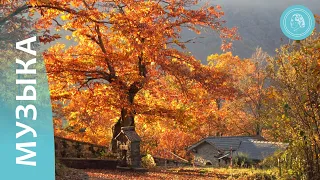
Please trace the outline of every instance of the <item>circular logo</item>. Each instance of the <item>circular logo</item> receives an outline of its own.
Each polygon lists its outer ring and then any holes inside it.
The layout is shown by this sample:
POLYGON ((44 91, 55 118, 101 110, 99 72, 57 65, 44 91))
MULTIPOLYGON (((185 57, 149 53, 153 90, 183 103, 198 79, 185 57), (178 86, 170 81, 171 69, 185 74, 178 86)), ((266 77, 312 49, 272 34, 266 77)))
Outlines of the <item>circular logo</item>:
POLYGON ((291 6, 284 11, 280 19, 280 26, 283 33, 289 38, 295 40, 301 40, 306 38, 311 34, 315 27, 315 19, 313 14, 309 9, 304 6, 300 5, 293 5, 295 6, 291 6))

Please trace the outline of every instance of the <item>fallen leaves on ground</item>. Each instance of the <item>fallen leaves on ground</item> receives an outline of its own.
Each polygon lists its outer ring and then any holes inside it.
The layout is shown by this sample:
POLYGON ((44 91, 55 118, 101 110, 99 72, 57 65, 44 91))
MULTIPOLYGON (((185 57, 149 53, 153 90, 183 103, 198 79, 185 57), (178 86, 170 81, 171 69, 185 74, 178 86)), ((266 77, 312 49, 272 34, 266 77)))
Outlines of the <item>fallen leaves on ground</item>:
POLYGON ((86 173, 82 170, 69 168, 65 168, 64 172, 62 173, 56 174, 56 180, 89 180, 89 177, 87 173, 86 173))
POLYGON ((233 168, 235 169, 227 168, 187 168, 189 167, 181 168, 174 168, 164 169, 159 167, 145 172, 134 171, 128 170, 108 170, 90 169, 80 170, 64 167, 57 172, 59 172, 57 175, 56 180, 181 180, 206 180, 225 179, 240 180, 267 179, 265 180, 273 179, 277 179, 277 173, 275 169, 261 169, 239 168, 233 168))
POLYGON ((179 179, 188 180, 198 179, 200 180, 215 179, 219 179, 217 176, 209 174, 201 174, 198 172, 178 172, 166 171, 162 170, 160 171, 138 172, 127 171, 111 170, 85 170, 85 172, 89 175, 90 179, 91 180, 111 180, 116 179, 123 180, 121 179, 130 180, 138 180, 136 179, 151 180, 161 179, 170 180, 175 180, 179 179))

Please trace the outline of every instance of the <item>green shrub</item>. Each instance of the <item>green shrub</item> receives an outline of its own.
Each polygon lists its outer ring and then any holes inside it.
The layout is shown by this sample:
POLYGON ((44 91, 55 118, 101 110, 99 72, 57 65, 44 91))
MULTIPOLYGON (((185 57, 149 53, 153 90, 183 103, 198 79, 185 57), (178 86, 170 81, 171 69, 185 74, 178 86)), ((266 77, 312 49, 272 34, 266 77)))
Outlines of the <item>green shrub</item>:
POLYGON ((142 158, 142 166, 145 168, 149 168, 147 169, 153 168, 157 165, 156 164, 153 157, 151 156, 153 155, 148 154, 142 158))
POLYGON ((253 164, 253 162, 249 157, 248 159, 248 155, 244 153, 240 152, 233 158, 233 164, 239 167, 244 167, 244 165, 249 166, 253 164))
POLYGON ((255 174, 245 176, 246 179, 251 180, 258 180, 256 179, 263 180, 274 180, 278 178, 274 175, 263 173, 253 173, 255 174))

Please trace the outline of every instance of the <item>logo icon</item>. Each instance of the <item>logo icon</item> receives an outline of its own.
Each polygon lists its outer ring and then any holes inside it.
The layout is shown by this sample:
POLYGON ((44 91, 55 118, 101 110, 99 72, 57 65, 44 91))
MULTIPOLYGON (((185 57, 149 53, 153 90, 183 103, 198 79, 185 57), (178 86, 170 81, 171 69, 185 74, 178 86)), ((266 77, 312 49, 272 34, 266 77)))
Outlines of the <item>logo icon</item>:
POLYGON ((293 5, 295 6, 291 6, 284 11, 280 19, 280 26, 283 33, 289 38, 295 40, 301 40, 306 38, 311 35, 311 34, 315 27, 315 21, 313 13, 306 7, 301 5, 293 5))

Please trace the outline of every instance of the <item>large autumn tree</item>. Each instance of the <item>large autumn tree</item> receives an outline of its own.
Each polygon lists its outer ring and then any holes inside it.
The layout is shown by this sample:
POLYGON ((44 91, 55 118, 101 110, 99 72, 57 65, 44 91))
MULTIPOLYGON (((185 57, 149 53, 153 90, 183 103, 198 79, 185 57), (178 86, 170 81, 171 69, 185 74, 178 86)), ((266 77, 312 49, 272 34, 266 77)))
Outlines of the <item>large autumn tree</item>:
MULTIPOLYGON (((42 29, 54 28, 58 31, 67 31, 66 39, 76 45, 68 46, 58 43, 49 49, 44 55, 47 67, 52 99, 70 105, 68 100, 77 95, 79 101, 90 92, 94 101, 82 102, 81 106, 74 106, 73 111, 82 112, 80 118, 74 114, 73 118, 82 119, 79 123, 86 121, 94 121, 103 126, 108 121, 116 116, 120 117, 114 127, 113 136, 118 135, 122 126, 135 126, 135 117, 139 108, 135 100, 138 93, 143 89, 161 88, 159 78, 165 76, 172 77, 176 83, 185 86, 188 82, 203 88, 214 96, 221 97, 228 96, 233 93, 233 89, 226 83, 227 75, 216 71, 214 68, 205 66, 199 61, 185 51, 185 44, 189 42, 181 40, 180 33, 183 28, 187 28, 197 33, 201 33, 201 28, 209 28, 219 33, 222 39, 222 48, 227 50, 231 45, 231 40, 237 39, 236 30, 224 27, 221 18, 223 14, 219 6, 202 5, 198 0, 116 0, 112 1, 96 0, 78 0, 64 1, 60 0, 40 1, 32 0, 28 3, 40 13, 41 17, 37 24, 37 28, 42 29), (105 115, 98 116, 105 112, 110 113, 108 120, 105 115)), ((45 31, 45 36, 41 39, 45 42, 55 39, 50 36, 49 31, 45 31)))

